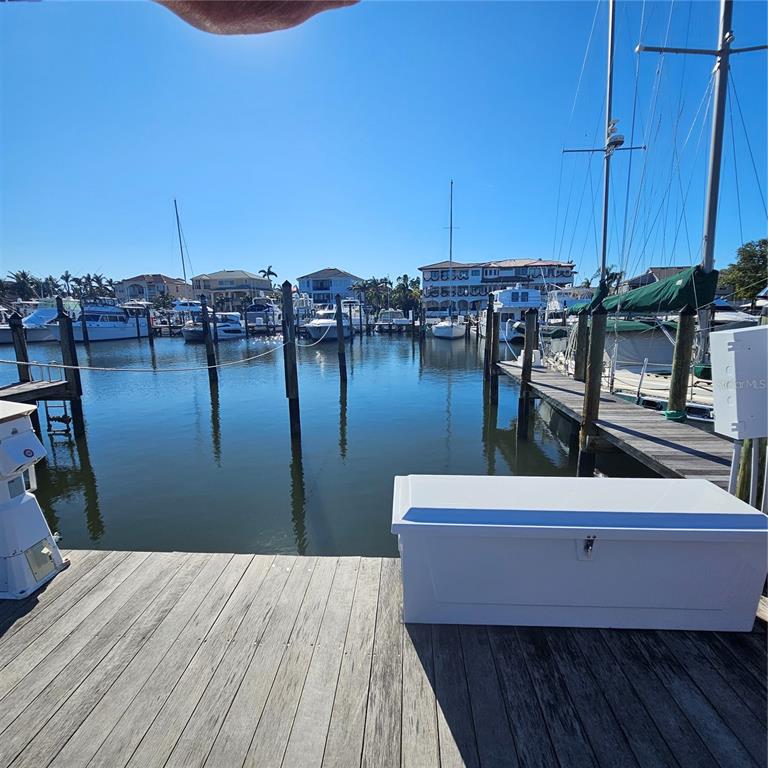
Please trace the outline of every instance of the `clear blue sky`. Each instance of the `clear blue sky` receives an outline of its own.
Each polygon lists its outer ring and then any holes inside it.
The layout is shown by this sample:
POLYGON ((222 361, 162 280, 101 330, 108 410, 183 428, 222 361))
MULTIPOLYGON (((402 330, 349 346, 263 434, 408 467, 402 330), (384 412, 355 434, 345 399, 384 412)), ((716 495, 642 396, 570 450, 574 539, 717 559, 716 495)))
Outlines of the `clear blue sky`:
MULTIPOLYGON (((0 269, 28 269, 39 275, 99 271, 116 279, 145 271, 180 274, 172 201, 177 196, 194 271, 273 266, 281 280, 330 265, 364 276, 415 272, 418 265, 447 257, 448 181, 456 183, 454 255, 457 260, 571 256, 585 277, 597 267, 593 213, 599 216, 600 157, 579 155, 562 159, 561 147, 591 145, 601 118, 605 75, 606 7, 600 6, 576 108, 571 108, 596 7, 595 2, 366 2, 323 14, 290 31, 251 37, 217 37, 198 31, 152 2, 14 3, 0 5, 1 165, 0 269)), ((642 54, 640 59, 635 143, 648 139, 648 152, 634 154, 626 230, 624 213, 629 152, 616 156, 609 261, 636 273, 650 264, 687 263, 698 260, 709 122, 694 121, 713 63, 708 57, 666 57, 657 82, 658 55, 642 54)), ((647 43, 663 43, 668 23, 670 45, 714 46, 718 11, 716 2, 619 2, 617 16, 615 117, 629 140, 641 14, 647 43)), ((733 72, 762 188, 766 194, 766 53, 752 53, 733 59, 733 72)), ((766 222, 739 115, 733 105, 743 238, 765 237, 766 222)), ((717 257, 720 266, 730 261, 741 240, 730 127, 727 132, 717 257)), ((736 45, 766 42, 766 3, 735 0, 736 45)))

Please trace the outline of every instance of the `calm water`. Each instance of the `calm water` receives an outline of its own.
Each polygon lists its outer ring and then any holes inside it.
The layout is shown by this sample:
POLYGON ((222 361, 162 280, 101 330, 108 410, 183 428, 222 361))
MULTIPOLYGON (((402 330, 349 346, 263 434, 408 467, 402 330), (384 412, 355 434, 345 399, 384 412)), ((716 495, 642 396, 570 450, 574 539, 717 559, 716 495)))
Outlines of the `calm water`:
MULTIPOLYGON (((517 449, 514 431, 518 388, 502 375, 496 428, 482 396, 482 350, 473 339, 453 342, 428 337, 421 349, 408 338, 370 336, 347 345, 348 383, 346 395, 340 389, 335 342, 298 350, 303 438, 300 450, 291 450, 281 351, 244 364, 221 369, 218 393, 210 391, 206 372, 170 373, 159 369, 205 364, 204 348, 175 339, 157 339, 154 360, 146 341, 104 342, 77 348, 83 365, 125 368, 158 367, 158 373, 83 372, 86 439, 76 445, 63 438, 45 438, 50 460, 38 470, 38 496, 53 529, 62 533, 62 547, 321 554, 396 555, 396 539, 389 533, 393 476, 412 473, 570 475, 566 447, 538 417, 534 424, 535 439, 517 449)), ((223 341, 219 349, 220 362, 242 359, 277 346, 273 340, 223 341)), ((29 355, 36 360, 57 360, 56 345, 33 345, 29 355)), ((13 381, 16 368, 0 366, 1 383, 13 381)), ((0 357, 13 358, 12 348, 2 347, 0 357)))

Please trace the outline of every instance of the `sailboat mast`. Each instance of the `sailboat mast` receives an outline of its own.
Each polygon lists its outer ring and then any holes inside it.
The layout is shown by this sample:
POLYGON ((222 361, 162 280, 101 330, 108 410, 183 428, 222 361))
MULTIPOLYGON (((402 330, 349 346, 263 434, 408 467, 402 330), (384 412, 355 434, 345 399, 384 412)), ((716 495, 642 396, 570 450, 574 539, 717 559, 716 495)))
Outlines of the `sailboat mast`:
POLYGON ((614 49, 615 11, 615 0, 608 0, 608 42, 605 123, 604 183, 603 188, 602 233, 601 258, 600 265, 600 285, 604 286, 607 272, 608 224, 610 173, 610 163, 613 150, 611 143, 611 137, 615 129, 615 124, 612 118, 613 72, 614 49))
MULTIPOLYGON (((451 285, 449 292, 454 288, 452 252, 453 224, 453 181, 451 178, 450 185, 450 195, 449 218, 449 274, 451 285)), ((452 321, 453 318, 453 299, 449 294, 449 316, 452 321)))
POLYGON ((728 78, 730 46, 733 36, 731 27, 733 5, 732 0, 721 0, 717 56, 714 71, 714 109, 713 113, 705 209, 705 216, 702 249, 702 266, 705 272, 711 272, 714 267, 714 249, 719 190, 728 78))
POLYGON ((181 262, 183 273, 183 278, 186 283, 186 273, 181 231, 180 225, 180 221, 176 199, 174 197, 174 205, 177 228, 178 238, 181 258, 181 262))

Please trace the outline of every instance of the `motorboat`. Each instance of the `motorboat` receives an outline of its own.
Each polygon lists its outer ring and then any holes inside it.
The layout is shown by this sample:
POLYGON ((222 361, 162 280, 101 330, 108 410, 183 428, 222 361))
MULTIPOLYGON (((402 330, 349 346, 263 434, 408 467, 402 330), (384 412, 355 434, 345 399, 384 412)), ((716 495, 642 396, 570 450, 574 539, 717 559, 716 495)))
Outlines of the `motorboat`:
MULTIPOLYGON (((542 303, 541 293, 536 289, 519 284, 492 292, 494 297, 494 312, 500 314, 499 341, 510 344, 524 342, 525 328, 524 319, 526 311, 533 309, 539 310, 542 303)), ((478 331, 481 337, 486 337, 487 309, 481 311, 479 318, 478 331)))
MULTIPOLYGON (((119 306, 115 299, 105 298, 90 300, 84 304, 80 312, 73 322, 72 327, 75 341, 80 342, 84 341, 83 324, 87 331, 88 342, 106 341, 141 338, 149 335, 149 327, 146 317, 137 315, 132 317, 124 307, 119 306)), ((58 324, 50 324, 55 339, 60 339, 60 330, 58 324)))
POLYGON ((411 322, 400 309, 382 309, 375 324, 375 331, 381 333, 401 332, 408 329, 411 322))
POLYGON ((282 309, 271 298, 257 298, 246 309, 245 313, 246 321, 249 327, 254 329, 255 332, 267 332, 271 329, 279 328, 282 323, 282 309))
MULTIPOLYGON (((55 298, 40 299, 35 309, 21 320, 25 331, 25 336, 27 343, 43 342, 56 340, 58 336, 54 334, 54 328, 58 329, 57 317, 58 313, 55 298)), ((80 306, 77 300, 69 298, 62 299, 65 312, 74 317, 78 313, 80 306)), ((9 344, 13 343, 10 326, 5 322, 0 327, 0 344, 9 344)))
POLYGON ((569 310, 575 304, 580 304, 590 301, 594 292, 594 288, 582 286, 578 287, 566 287, 548 291, 545 309, 545 325, 564 325, 576 322, 575 316, 569 316, 569 310))
MULTIPOLYGON (((213 317, 209 318, 209 330, 212 336, 216 334, 219 341, 245 337, 245 328, 240 314, 235 312, 215 313, 216 322, 214 327, 213 317)), ((203 321, 199 319, 189 321, 182 327, 181 332, 185 342, 194 343, 201 343, 205 340, 203 321)))
MULTIPOLYGON (((336 313, 335 309, 322 309, 317 312, 315 318, 303 326, 311 338, 316 341, 329 341, 338 339, 336 313)), ((350 337, 353 331, 351 322, 349 316, 342 312, 342 320, 343 335, 345 339, 350 337)))
POLYGON ((435 337, 452 340, 458 339, 464 337, 465 333, 465 323, 455 318, 448 318, 431 326, 432 333, 435 337))

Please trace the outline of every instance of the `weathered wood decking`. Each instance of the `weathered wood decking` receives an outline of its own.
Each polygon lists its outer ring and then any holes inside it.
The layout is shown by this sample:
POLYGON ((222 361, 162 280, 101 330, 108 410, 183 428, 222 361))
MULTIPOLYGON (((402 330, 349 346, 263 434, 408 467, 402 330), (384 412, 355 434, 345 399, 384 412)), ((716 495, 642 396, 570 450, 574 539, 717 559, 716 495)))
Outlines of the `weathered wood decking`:
POLYGON ((217 766, 370 766, 612 766, 742 766, 766 764, 766 635, 762 623, 750 634, 724 634, 402 625, 399 560, 393 559, 74 551, 71 566, 28 602, 0 602, 0 766, 217 766))
POLYGON ((48 381, 44 380, 18 383, 6 386, 0 388, 0 399, 8 400, 19 403, 35 403, 39 401, 50 400, 57 401, 70 399, 72 395, 71 388, 65 380, 48 381))
MULTIPOLYGON (((638 406, 604 392, 601 396, 599 418, 596 424, 599 435, 661 476, 673 478, 701 478, 709 480, 720 487, 727 488, 732 454, 732 444, 724 439, 691 426, 666 420, 660 413, 638 406)), ((585 385, 558 372, 544 368, 532 370, 531 386, 536 395, 572 421, 580 423, 585 385)), ((500 370, 516 380, 520 380, 521 368, 510 363, 498 363, 500 370)))

